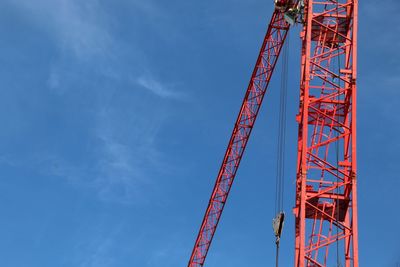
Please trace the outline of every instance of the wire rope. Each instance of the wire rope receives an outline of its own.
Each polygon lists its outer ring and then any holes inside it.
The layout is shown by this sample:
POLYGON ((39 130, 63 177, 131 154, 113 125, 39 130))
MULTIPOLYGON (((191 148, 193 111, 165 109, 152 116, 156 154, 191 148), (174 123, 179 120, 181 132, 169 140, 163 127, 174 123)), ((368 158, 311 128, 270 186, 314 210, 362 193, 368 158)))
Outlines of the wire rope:
POLYGON ((284 187, 285 165, 285 157, 286 135, 286 121, 287 99, 288 72, 288 67, 289 49, 290 39, 288 34, 283 48, 282 55, 282 64, 280 96, 279 109, 279 117, 277 143, 277 150, 276 173, 276 181, 275 204, 275 215, 279 212, 283 211, 284 199, 284 187))
MULTIPOLYGON (((289 51, 290 39, 290 33, 287 33, 286 40, 283 48, 282 55, 282 62, 281 79, 280 90, 279 111, 279 115, 277 143, 276 177, 275 200, 275 214, 276 218, 280 218, 283 227, 283 220, 284 216, 283 212, 284 200, 284 187, 285 165, 285 157, 286 135, 286 122, 287 98, 288 76, 289 51)), ((280 266, 279 265, 279 252, 280 236, 277 236, 276 247, 276 267, 280 266)))

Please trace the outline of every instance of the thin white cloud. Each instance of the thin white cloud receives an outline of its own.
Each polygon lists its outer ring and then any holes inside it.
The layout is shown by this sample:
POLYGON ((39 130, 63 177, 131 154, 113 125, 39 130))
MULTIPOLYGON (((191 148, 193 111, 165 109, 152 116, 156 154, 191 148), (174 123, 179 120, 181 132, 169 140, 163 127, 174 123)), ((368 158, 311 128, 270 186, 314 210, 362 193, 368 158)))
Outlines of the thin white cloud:
MULTIPOLYGON (((75 160, 71 157, 66 156, 63 151, 34 151, 23 157, 16 158, 11 155, 0 155, 0 164, 16 167, 26 167, 35 169, 45 176, 58 177, 72 186, 83 191, 102 202, 133 206, 141 206, 146 205, 150 202, 152 194, 159 189, 156 185, 156 177, 166 169, 165 165, 171 168, 156 144, 158 132, 165 118, 165 112, 150 113, 146 116, 135 105, 126 114, 128 107, 110 106, 95 115, 94 124, 88 126, 88 136, 84 135, 80 138, 85 139, 91 143, 90 149, 85 150, 84 160, 75 160)), ((75 148, 77 154, 82 152, 81 148, 75 148)))
POLYGON ((80 59, 86 59, 89 57, 111 53, 113 43, 113 39, 108 29, 108 24, 104 14, 97 0, 88 0, 84 1, 70 0, 43 0, 33 1, 13 0, 9 2, 21 11, 25 17, 40 26, 40 28, 48 32, 53 37, 58 47, 64 52, 71 54, 80 59))
POLYGON ((54 20, 58 29, 59 38, 61 47, 72 52, 79 58, 84 58, 90 56, 95 56, 106 53, 111 53, 113 38, 112 37, 107 29, 107 24, 101 14, 97 1, 86 1, 86 5, 78 4, 74 1, 67 1, 63 0, 61 3, 61 8, 59 14, 55 8, 53 11, 54 20))
POLYGON ((142 76, 137 79, 136 83, 142 87, 142 88, 146 89, 156 95, 163 98, 167 98, 182 99, 183 95, 182 94, 172 90, 169 86, 160 82, 153 78, 145 76, 142 76))
POLYGON ((124 204, 142 204, 148 202, 148 196, 154 189, 153 183, 155 182, 153 178, 154 173, 162 170, 163 161, 163 157, 155 142, 158 132, 164 120, 164 116, 158 113, 161 112, 157 108, 155 113, 148 112, 144 117, 140 105, 134 105, 131 110, 121 109, 117 106, 112 106, 102 109, 97 115, 94 134, 99 142, 96 156, 98 161, 95 167, 96 171, 96 177, 93 182, 97 188, 99 197, 104 201, 111 202, 116 202, 124 204), (129 119, 127 121, 126 112, 129 112, 129 119))
POLYGON ((104 77, 114 78, 119 78, 121 74, 115 70, 119 67, 113 62, 119 56, 117 52, 122 50, 123 43, 115 38, 110 30, 110 19, 98 0, 87 0, 83 1, 75 0, 39 0, 35 1, 13 0, 6 0, 20 13, 24 20, 29 21, 39 31, 52 41, 51 43, 57 52, 53 54, 49 63, 49 75, 47 79, 48 88, 53 92, 59 94, 64 94, 71 88, 70 81, 85 81, 89 80, 85 76, 89 71, 93 74, 99 74, 104 77), (69 67, 75 64, 74 68, 69 67))
POLYGON ((147 260, 146 266, 150 267, 167 266, 175 266, 179 265, 182 259, 183 258, 187 257, 187 251, 182 242, 182 235, 179 231, 175 231, 167 234, 167 238, 165 238, 165 242, 163 239, 162 245, 158 247, 157 246, 153 247, 152 251, 147 260))
POLYGON ((102 222, 98 222, 92 226, 89 232, 81 233, 80 238, 77 242, 74 253, 71 258, 65 260, 66 265, 73 264, 73 266, 86 267, 113 267, 119 261, 115 257, 115 250, 117 241, 120 237, 123 231, 125 224, 122 222, 111 227, 106 227, 102 222))
MULTIPOLYGON (((134 72, 147 73, 149 67, 140 55, 140 49, 131 48, 134 44, 120 54, 114 48, 126 47, 123 40, 115 38, 110 30, 110 19, 98 0, 41 0, 35 1, 7 0, 24 14, 24 18, 32 21, 54 38, 54 43, 59 52, 49 64, 49 74, 47 84, 52 93, 67 94, 73 90, 86 90, 94 97, 88 108, 93 118, 92 125, 87 125, 90 136, 90 141, 94 144, 89 152, 94 154, 90 161, 78 162, 65 158, 62 153, 51 152, 47 155, 35 155, 42 159, 37 165, 45 174, 64 178, 72 184, 91 191, 103 201, 125 204, 143 204, 151 190, 152 176, 156 172, 166 168, 156 141, 158 131, 169 112, 159 107, 155 107, 148 111, 149 104, 143 103, 132 96, 132 103, 119 105, 110 101, 111 91, 124 93, 122 89, 110 88, 99 80, 114 84, 135 84, 135 95, 143 94, 142 88, 161 98, 182 100, 185 96, 175 90, 176 85, 163 83, 155 79, 151 75, 143 76, 133 80, 134 72), (129 69, 131 61, 124 61, 125 52, 130 60, 139 61, 142 64, 136 64, 129 69), (146 69, 134 69, 139 65, 146 69), (104 103, 110 106, 105 107, 104 103), (142 103, 143 107, 138 108, 142 103)), ((158 12, 156 7, 152 5, 140 4, 142 12, 147 13, 158 12)))
POLYGON ((26 162, 30 162, 34 168, 38 168, 44 175, 59 177, 67 181, 70 185, 85 191, 102 202, 126 205, 141 206, 149 202, 148 196, 152 194, 152 185, 154 181, 151 174, 146 171, 150 166, 156 170, 160 167, 150 162, 148 158, 152 156, 154 148, 145 144, 136 152, 135 147, 126 145, 121 143, 116 139, 101 139, 92 152, 96 152, 92 162, 85 161, 81 164, 65 159, 62 154, 45 154, 35 155, 35 158, 40 158, 40 160, 33 162, 28 159, 19 162, 18 165, 26 165, 26 162))
POLYGON ((146 200, 142 193, 145 189, 147 183, 151 182, 150 177, 145 172, 141 164, 145 164, 140 155, 131 150, 135 149, 123 144, 113 139, 103 139, 101 154, 99 154, 99 160, 97 166, 96 177, 93 181, 98 191, 98 195, 104 202, 114 202, 124 204, 135 204, 142 203, 146 200))

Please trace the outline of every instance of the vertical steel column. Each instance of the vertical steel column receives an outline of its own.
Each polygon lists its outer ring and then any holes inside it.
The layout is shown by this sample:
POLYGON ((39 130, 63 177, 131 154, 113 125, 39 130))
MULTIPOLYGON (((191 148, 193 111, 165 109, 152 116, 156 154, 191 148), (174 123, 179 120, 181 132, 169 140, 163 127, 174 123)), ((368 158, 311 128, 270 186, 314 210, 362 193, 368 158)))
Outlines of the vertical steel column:
POLYGON ((306 0, 305 5, 305 23, 301 33, 302 45, 300 99, 300 106, 297 120, 299 124, 296 186, 295 219, 295 267, 335 266, 339 263, 347 267, 358 267, 357 197, 356 130, 356 96, 358 0, 306 0))

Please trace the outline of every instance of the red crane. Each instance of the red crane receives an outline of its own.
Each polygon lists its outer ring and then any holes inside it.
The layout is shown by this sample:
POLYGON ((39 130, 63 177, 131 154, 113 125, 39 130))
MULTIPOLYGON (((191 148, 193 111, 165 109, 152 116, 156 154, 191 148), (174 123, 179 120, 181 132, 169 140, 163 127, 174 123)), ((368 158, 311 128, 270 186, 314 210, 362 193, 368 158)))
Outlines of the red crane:
POLYGON ((295 253, 294 266, 299 267, 317 267, 338 265, 344 262, 345 267, 358 267, 357 193, 356 134, 357 27, 358 21, 358 0, 275 0, 275 8, 253 72, 222 163, 188 265, 190 267, 198 267, 203 266, 223 210, 269 83, 291 25, 296 24, 303 25, 300 37, 302 41, 301 56, 300 105, 296 118, 299 125, 297 156, 296 197, 293 211, 295 218, 295 253))

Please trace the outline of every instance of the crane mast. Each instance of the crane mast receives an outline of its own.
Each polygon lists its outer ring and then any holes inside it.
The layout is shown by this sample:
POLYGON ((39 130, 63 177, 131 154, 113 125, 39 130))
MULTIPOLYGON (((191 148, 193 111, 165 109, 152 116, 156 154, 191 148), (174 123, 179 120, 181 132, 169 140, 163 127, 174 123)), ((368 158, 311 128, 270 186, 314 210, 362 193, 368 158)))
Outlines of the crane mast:
POLYGON ((297 117, 299 125, 296 188, 296 201, 294 210, 295 220, 295 267, 312 266, 358 266, 357 195, 356 122, 357 34, 358 0, 306 0, 305 5, 305 21, 301 35, 302 44, 301 57, 300 107, 297 117))
POLYGON ((295 205, 293 212, 295 216, 295 267, 318 267, 335 266, 358 267, 357 188, 356 125, 357 38, 358 10, 358 0, 275 0, 275 8, 253 72, 207 207, 189 262, 187 267, 199 267, 203 266, 241 160, 290 26, 296 23, 302 23, 300 37, 302 42, 301 57, 300 106, 296 119, 299 125, 298 138, 295 205))

